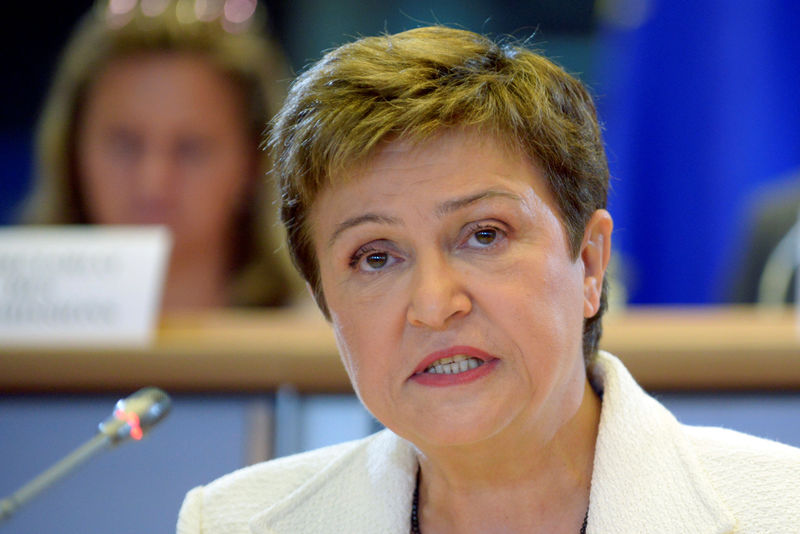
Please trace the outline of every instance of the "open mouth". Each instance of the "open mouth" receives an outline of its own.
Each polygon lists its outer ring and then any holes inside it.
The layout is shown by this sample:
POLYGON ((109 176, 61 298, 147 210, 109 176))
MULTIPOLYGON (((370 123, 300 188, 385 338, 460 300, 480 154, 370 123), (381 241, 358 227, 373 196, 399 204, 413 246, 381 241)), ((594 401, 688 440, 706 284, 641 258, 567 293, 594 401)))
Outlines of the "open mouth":
POLYGON ((490 374, 497 366, 500 360, 487 352, 471 346, 463 345, 453 346, 428 354, 418 365, 410 379, 420 385, 438 387, 455 386, 470 383, 490 374))
POLYGON ((424 369, 423 373, 430 374, 457 374, 465 372, 483 365, 486 361, 465 355, 454 355, 456 356, 442 358, 433 362, 424 369))

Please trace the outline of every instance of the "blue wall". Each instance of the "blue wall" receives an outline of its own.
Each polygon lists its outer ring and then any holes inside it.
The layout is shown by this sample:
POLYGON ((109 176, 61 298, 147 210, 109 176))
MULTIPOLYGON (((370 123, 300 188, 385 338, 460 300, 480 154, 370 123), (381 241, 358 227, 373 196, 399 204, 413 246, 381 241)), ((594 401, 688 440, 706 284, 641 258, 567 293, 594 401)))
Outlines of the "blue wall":
POLYGON ((747 198, 759 187, 800 166, 800 31, 800 4, 794 0, 773 0, 769 2, 701 0, 624 0, 617 3, 617 11, 605 13, 597 50, 597 92, 601 115, 607 127, 606 136, 612 174, 617 179, 610 204, 616 220, 615 248, 621 252, 630 300, 635 303, 703 303, 719 300, 740 252, 747 198))

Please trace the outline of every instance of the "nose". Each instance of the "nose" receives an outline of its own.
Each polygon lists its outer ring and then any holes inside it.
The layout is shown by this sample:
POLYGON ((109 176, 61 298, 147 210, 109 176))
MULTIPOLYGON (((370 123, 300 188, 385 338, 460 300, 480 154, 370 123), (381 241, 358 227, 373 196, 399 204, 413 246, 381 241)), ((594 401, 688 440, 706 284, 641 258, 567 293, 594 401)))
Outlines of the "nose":
POLYGON ((448 262, 448 258, 442 254, 432 254, 428 257, 419 258, 412 274, 412 285, 410 299, 407 311, 407 320, 409 324, 419 327, 424 327, 435 330, 445 330, 453 319, 469 314, 472 308, 472 300, 464 284, 463 276, 453 265, 448 262))
POLYGON ((174 171, 173 165, 169 154, 162 150, 152 149, 146 152, 142 158, 138 183, 139 197, 152 201, 162 200, 169 192, 174 171))

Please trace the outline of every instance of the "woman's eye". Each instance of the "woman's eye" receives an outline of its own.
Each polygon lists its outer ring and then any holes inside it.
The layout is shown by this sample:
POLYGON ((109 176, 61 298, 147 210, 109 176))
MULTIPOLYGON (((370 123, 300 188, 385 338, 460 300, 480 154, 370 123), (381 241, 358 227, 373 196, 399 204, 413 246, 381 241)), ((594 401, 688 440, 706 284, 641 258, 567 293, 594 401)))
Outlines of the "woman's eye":
POLYGON ((494 228, 479 228, 470 235, 467 245, 478 248, 486 248, 496 243, 502 236, 502 232, 494 228))
POLYGON ((388 260, 388 254, 384 253, 372 253, 364 256, 364 261, 365 265, 374 270, 377 270, 382 268, 387 264, 388 260))
POLYGON ((488 245, 495 241, 497 234, 496 230, 492 229, 483 229, 483 230, 476 231, 474 235, 477 242, 483 245, 488 245))
POLYGON ((352 257, 350 263, 351 268, 364 272, 376 272, 387 268, 401 260, 396 256, 387 251, 373 250, 359 250, 352 257))

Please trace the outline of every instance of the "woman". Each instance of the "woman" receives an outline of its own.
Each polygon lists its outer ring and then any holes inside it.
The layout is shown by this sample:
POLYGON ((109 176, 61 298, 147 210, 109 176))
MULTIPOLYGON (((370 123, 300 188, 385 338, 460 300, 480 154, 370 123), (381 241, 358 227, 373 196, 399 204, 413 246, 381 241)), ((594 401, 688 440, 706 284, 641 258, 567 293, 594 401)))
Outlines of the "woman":
POLYGON ((359 399, 388 429, 368 438, 251 467, 189 492, 179 517, 178 532, 335 533, 545 532, 549 533, 794 532, 800 522, 800 450, 725 430, 684 427, 639 388, 618 359, 597 349, 605 300, 605 272, 609 258, 612 220, 605 208, 609 175, 592 100, 580 83, 543 58, 521 47, 501 46, 467 31, 435 27, 357 41, 332 51, 295 82, 270 139, 282 192, 282 214, 294 260, 334 330, 343 361, 359 399))
POLYGON ((287 258, 274 253, 280 241, 269 211, 258 208, 274 196, 261 180, 268 162, 259 147, 264 117, 273 115, 282 101, 285 70, 276 47, 258 29, 263 13, 259 10, 239 13, 223 12, 221 3, 143 2, 100 2, 85 16, 65 50, 45 105, 37 135, 37 179, 26 209, 25 222, 36 224, 166 224, 172 232, 173 244, 163 303, 165 309, 198 309, 229 305, 278 305, 286 303, 296 287, 287 258))

